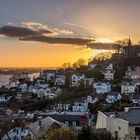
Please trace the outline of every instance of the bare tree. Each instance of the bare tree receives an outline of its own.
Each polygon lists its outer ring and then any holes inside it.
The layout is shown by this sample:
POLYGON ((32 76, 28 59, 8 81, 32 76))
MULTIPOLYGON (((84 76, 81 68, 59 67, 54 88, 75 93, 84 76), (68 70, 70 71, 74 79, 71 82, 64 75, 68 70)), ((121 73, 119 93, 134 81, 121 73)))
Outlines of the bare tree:
POLYGON ((123 40, 120 40, 116 41, 113 45, 114 50, 118 53, 120 53, 123 47, 126 46, 127 46, 128 42, 128 39, 127 38, 123 40))
POLYGON ((66 69, 71 68, 71 64, 69 63, 64 63, 62 66, 63 69, 66 69))
POLYGON ((82 58, 81 58, 77 60, 77 63, 78 67, 85 66, 86 64, 86 60, 82 58))

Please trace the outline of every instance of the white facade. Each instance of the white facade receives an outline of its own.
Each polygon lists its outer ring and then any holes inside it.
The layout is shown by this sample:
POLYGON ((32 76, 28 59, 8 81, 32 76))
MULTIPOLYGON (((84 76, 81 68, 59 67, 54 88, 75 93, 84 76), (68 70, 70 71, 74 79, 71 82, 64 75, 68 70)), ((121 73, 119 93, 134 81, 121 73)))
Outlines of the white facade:
POLYGON ((97 117, 96 129, 101 129, 101 128, 104 128, 113 135, 112 136, 117 138, 117 140, 139 140, 140 139, 140 124, 138 120, 140 118, 138 117, 139 115, 136 115, 138 111, 138 114, 139 114, 139 109, 138 108, 134 110, 132 113, 130 113, 132 111, 127 108, 126 108, 124 112, 120 112, 120 113, 119 112, 115 116, 113 112, 111 116, 111 113, 108 112, 109 114, 107 116, 106 113, 102 113, 102 112, 98 111, 98 117, 97 117), (123 115, 120 114, 124 114, 125 115, 125 119, 123 119, 123 115), (135 119, 136 118, 136 116, 139 118, 135 119), (136 123, 135 120, 137 120, 136 123), (133 122, 135 122, 134 125, 133 122), (130 120, 131 122, 128 121, 130 120), (131 118, 131 119, 128 119, 131 118), (109 114, 110 114, 110 115, 109 114), (131 124, 132 123, 132 124, 131 124))
POLYGON ((101 112, 99 110, 98 114, 96 126, 96 129, 105 128, 106 128, 106 130, 110 132, 114 137, 117 135, 118 135, 119 140, 125 140, 123 139, 130 140, 132 140, 127 138, 128 136, 129 131, 128 129, 128 125, 129 125, 127 121, 117 118, 112 115, 109 117, 108 117, 101 112))
POLYGON ((140 98, 135 99, 137 98, 133 99, 132 100, 133 104, 139 104, 140 106, 140 98))
POLYGON ((113 80, 114 79, 114 75, 113 64, 109 64, 107 68, 106 68, 104 73, 103 71, 104 77, 107 81, 108 80, 113 80))
POLYGON ((111 90, 111 84, 109 83, 97 82, 99 83, 95 83, 93 84, 93 88, 94 88, 96 93, 98 94, 102 94, 109 93, 111 90))
POLYGON ((36 87, 41 88, 48 88, 49 84, 45 83, 41 84, 36 84, 36 87))
POLYGON ((4 102, 8 102, 11 98, 11 96, 1 95, 0 96, 0 103, 4 102))
POLYGON ((45 97, 45 89, 41 88, 42 89, 39 89, 37 94, 38 98, 42 98, 41 99, 45 97))
POLYGON ((28 91, 28 92, 32 93, 37 94, 39 89, 37 87, 33 86, 29 86, 28 91))
POLYGON ((138 66, 133 69, 130 67, 128 67, 127 71, 125 73, 126 78, 131 79, 140 79, 140 67, 138 66))
POLYGON ((55 79, 55 85, 60 86, 66 85, 65 84, 65 77, 58 77, 56 78, 55 79))
POLYGON ((21 84, 20 83, 19 87, 21 90, 21 92, 27 92, 28 88, 28 85, 25 83, 21 84))
POLYGON ((61 103, 57 104, 57 105, 56 109, 59 110, 63 110, 68 111, 70 109, 71 105, 72 104, 64 104, 61 103))
POLYGON ((45 91, 45 95, 48 99, 52 99, 56 97, 60 94, 61 94, 61 89, 59 88, 54 89, 50 88, 47 88, 45 91))
POLYGON ((78 111, 82 112, 86 112, 88 109, 88 103, 74 103, 74 105, 72 107, 72 111, 74 111, 78 112, 78 111))
POLYGON ((116 94, 114 95, 112 94, 108 94, 106 100, 107 103, 114 103, 116 101, 120 100, 122 98, 120 94, 116 94))
POLYGON ((44 70, 43 72, 43 76, 47 81, 48 82, 52 80, 52 79, 56 77, 56 71, 54 70, 44 70))
POLYGON ((72 78, 72 82, 71 85, 72 87, 76 87, 80 86, 81 82, 84 81, 84 77, 85 77, 83 73, 83 75, 79 75, 73 74, 71 78, 72 78))
POLYGON ((94 104, 95 103, 99 101, 99 100, 96 96, 94 99, 90 96, 87 96, 87 100, 86 98, 85 102, 94 104))
POLYGON ((136 87, 136 85, 128 82, 124 82, 126 83, 122 83, 121 88, 121 93, 127 94, 131 93, 135 93, 136 87))
POLYGON ((114 72, 113 72, 109 70, 107 70, 107 71, 102 74, 104 74, 104 78, 107 80, 113 80, 114 78, 114 72))

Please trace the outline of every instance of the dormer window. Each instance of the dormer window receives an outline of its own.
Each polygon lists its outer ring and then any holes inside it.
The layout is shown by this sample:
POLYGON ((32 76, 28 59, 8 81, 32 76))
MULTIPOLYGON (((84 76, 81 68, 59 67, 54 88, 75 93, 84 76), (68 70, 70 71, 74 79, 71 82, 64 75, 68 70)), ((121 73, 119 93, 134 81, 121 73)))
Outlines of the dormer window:
POLYGON ((76 121, 73 121, 72 124, 74 126, 76 126, 76 121))

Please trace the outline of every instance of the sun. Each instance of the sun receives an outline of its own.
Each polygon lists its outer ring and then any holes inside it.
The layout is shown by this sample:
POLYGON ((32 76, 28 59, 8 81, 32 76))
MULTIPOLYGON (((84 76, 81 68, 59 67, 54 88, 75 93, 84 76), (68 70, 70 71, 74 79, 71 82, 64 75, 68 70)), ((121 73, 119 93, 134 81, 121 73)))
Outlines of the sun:
MULTIPOLYGON (((96 49, 92 50, 92 51, 89 56, 89 57, 93 57, 97 55, 97 54, 104 53, 114 53, 114 51, 112 50, 105 50, 103 49, 99 50, 96 49)), ((108 38, 97 38, 95 42, 97 43, 110 44, 114 43, 114 41, 108 38)))

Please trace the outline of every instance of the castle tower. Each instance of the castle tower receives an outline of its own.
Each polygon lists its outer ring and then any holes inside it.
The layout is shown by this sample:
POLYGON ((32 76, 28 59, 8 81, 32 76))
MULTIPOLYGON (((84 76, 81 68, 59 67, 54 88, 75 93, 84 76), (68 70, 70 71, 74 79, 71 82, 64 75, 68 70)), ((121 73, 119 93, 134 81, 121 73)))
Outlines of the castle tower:
POLYGON ((132 46, 131 40, 129 36, 128 43, 127 44, 129 48, 132 46))
POLYGON ((127 56, 130 55, 132 45, 130 37, 129 37, 126 49, 125 51, 127 51, 125 53, 127 56))

